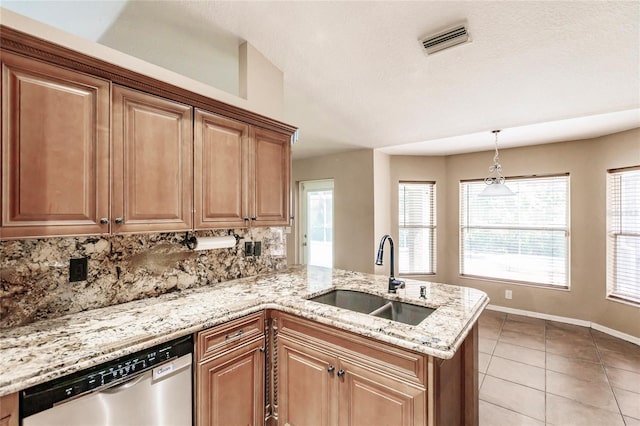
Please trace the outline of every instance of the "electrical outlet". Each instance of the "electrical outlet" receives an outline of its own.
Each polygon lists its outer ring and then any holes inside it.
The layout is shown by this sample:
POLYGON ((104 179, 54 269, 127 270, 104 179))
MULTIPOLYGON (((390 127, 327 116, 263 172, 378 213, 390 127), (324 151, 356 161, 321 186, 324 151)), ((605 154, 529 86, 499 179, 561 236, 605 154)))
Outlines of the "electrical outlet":
POLYGON ((76 259, 70 259, 69 274, 69 282, 83 281, 87 280, 87 257, 76 259))
POLYGON ((508 299, 512 299, 512 290, 505 290, 505 298, 508 299))
POLYGON ((253 255, 257 257, 260 256, 261 256, 261 242, 259 241, 254 243, 253 251, 253 255))
POLYGON ((254 254, 254 243, 252 242, 245 242, 245 257, 252 257, 254 254))

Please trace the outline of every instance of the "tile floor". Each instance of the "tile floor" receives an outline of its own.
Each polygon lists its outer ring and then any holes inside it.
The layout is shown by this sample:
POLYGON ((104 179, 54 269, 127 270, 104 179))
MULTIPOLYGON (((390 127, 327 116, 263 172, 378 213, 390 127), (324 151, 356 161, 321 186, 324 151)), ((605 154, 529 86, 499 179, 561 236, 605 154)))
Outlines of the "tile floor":
POLYGON ((480 426, 552 425, 557 426, 575 425, 580 426, 640 426, 640 346, 622 340, 589 328, 486 310, 479 319, 479 348, 480 426))

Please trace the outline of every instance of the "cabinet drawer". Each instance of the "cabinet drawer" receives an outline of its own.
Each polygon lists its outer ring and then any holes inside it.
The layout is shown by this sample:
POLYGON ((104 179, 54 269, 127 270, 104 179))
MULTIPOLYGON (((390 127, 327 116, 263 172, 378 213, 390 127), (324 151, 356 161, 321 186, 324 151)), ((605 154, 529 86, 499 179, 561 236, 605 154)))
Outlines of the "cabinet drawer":
POLYGON ((258 313, 249 315, 212 328, 198 333, 197 340, 197 359, 199 361, 212 356, 222 351, 232 348, 241 343, 257 337, 264 335, 264 311, 258 313))
POLYGON ((286 314, 278 313, 279 322, 278 326, 280 335, 289 336, 299 341, 335 352, 342 358, 352 360, 357 363, 364 364, 376 369, 384 373, 426 387, 426 378, 427 356, 420 354, 382 342, 301 318, 286 314))

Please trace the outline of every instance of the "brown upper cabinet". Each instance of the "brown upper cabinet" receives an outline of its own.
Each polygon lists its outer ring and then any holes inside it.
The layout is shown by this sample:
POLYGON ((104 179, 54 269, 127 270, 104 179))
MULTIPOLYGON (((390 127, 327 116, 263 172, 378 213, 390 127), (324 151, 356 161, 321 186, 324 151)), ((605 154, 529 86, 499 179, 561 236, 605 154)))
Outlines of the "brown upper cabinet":
POLYGON ((93 235, 113 233, 174 232, 196 229, 237 228, 252 226, 287 226, 290 222, 290 143, 294 127, 81 54, 0 25, 2 72, 2 122, 0 239, 9 239, 54 236, 93 235))
POLYGON ((110 232, 108 223, 101 223, 101 218, 108 218, 109 200, 109 81, 6 52, 2 52, 2 227, 0 231, 2 238, 84 234, 102 234, 110 232))
POLYGON ((264 226, 287 226, 290 222, 290 160, 290 140, 288 136, 263 129, 254 128, 252 134, 252 159, 253 163, 250 169, 253 174, 250 180, 250 184, 253 188, 252 195, 252 214, 251 218, 255 225, 264 226))
POLYGON ((232 227, 289 225, 290 181, 290 138, 286 135, 251 126, 197 109, 195 116, 195 154, 194 158, 195 172, 195 194, 194 205, 196 229, 232 227))
POLYGON ((191 229, 192 190, 193 186, 192 163, 192 107, 137 91, 114 85, 112 109, 113 116, 112 137, 113 144, 112 183, 112 231, 118 233, 125 232, 178 231, 191 229))
POLYGON ((196 229, 246 226, 245 218, 249 217, 248 200, 249 126, 245 124, 200 110, 196 110, 194 129, 194 209, 195 213, 194 224, 196 229))

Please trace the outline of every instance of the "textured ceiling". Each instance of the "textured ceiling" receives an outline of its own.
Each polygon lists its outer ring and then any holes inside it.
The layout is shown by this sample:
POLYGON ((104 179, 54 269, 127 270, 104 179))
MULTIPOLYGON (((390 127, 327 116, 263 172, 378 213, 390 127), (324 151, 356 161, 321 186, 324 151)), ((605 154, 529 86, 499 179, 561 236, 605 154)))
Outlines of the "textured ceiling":
MULTIPOLYGON (((315 155, 336 149, 373 148, 421 142, 421 154, 442 154, 489 149, 494 142, 489 130, 496 128, 508 129, 538 124, 537 138, 527 143, 553 142, 554 134, 546 135, 540 123, 555 122, 548 128, 562 131, 569 137, 585 121, 568 119, 636 109, 616 117, 613 132, 640 126, 640 15, 640 2, 554 2, 449 2, 390 2, 184 2, 185 9, 204 16, 212 23, 250 42, 285 73, 285 120, 300 127, 300 142, 293 150, 296 157, 315 155), (417 40, 422 36, 460 21, 467 21, 472 42, 429 56, 424 55, 417 40), (470 143, 468 135, 487 133, 483 143, 470 143)), ((508 131, 500 145, 510 146, 508 131)), ((591 133, 583 136, 598 135, 597 128, 591 133)))
MULTIPOLYGON (((298 158, 357 148, 382 148, 390 154, 437 155, 492 149, 493 143, 492 128, 504 129, 500 136, 500 147, 543 143, 592 137, 640 126, 640 1, 552 1, 530 2, 520 1, 324 2, 215 2, 177 1, 170 4, 177 23, 188 21, 212 28, 211 39, 223 33, 251 43, 285 74, 285 121, 300 127, 300 138, 292 153, 298 158), (418 38, 465 20, 473 41, 430 56, 423 55, 418 38)), ((153 8, 168 7, 168 2, 154 2, 153 8)), ((43 2, 44 7, 51 8, 56 2, 43 2)), ((66 25, 73 25, 74 20, 66 19, 66 25)))

